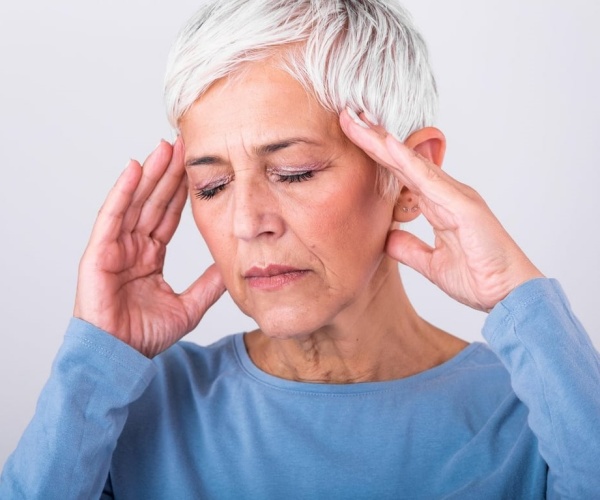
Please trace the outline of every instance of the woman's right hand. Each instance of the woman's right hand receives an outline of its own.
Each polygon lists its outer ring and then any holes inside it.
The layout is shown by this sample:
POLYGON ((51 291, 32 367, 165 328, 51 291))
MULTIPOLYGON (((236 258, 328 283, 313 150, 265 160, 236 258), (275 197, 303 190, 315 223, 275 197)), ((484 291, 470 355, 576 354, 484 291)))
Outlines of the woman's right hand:
POLYGON ((143 168, 137 161, 131 160, 110 192, 98 215, 88 245, 80 262, 74 316, 88 322, 120 339, 148 357, 152 357, 165 350, 195 328, 208 308, 213 305, 225 290, 221 275, 213 263, 184 293, 176 294, 164 280, 163 271, 166 248, 178 225, 187 196, 183 144, 180 137, 173 146, 163 140, 144 163, 143 168))

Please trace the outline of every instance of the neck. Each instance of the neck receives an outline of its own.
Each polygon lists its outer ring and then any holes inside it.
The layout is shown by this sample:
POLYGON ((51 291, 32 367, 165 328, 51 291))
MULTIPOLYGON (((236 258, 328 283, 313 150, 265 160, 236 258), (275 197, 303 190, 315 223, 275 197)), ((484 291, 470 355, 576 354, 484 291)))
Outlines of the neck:
POLYGON ((253 362, 264 371, 278 377, 290 380, 319 383, 352 383, 391 380, 407 377, 434 367, 450 359, 468 344, 429 324, 418 316, 406 295, 395 263, 377 282, 377 286, 350 308, 340 313, 333 323, 310 334, 288 339, 269 338, 259 330, 245 335, 246 348, 253 362))

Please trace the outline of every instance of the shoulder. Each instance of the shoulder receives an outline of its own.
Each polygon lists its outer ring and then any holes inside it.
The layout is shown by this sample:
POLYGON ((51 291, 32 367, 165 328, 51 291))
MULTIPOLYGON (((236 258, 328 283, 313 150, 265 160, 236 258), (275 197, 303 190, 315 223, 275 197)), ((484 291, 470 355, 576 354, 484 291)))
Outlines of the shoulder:
POLYGON ((480 342, 474 342, 468 346, 456 356, 445 363, 429 371, 430 375, 441 378, 449 382, 455 381, 459 384, 474 382, 476 381, 481 384, 491 384, 506 388, 510 387, 510 376, 506 369, 496 354, 492 351, 488 345, 480 342))
POLYGON ((431 384, 435 386, 435 391, 441 389, 441 393, 446 394, 457 403, 472 407, 487 407, 491 409, 510 401, 515 402, 516 398, 511 383, 511 376, 500 360, 487 344, 476 342, 471 344, 455 357, 439 367, 430 370, 432 377, 431 384))
POLYGON ((190 378, 207 382, 213 381, 223 373, 239 368, 235 346, 235 338, 244 334, 227 335, 209 346, 202 346, 188 341, 180 341, 154 359, 158 372, 157 378, 168 379, 183 379, 190 378))
POLYGON ((231 382, 232 377, 237 378, 241 372, 235 348, 235 338, 241 334, 227 336, 208 346, 203 346, 190 342, 180 341, 153 359, 156 370, 156 374, 151 383, 135 406, 140 408, 142 412, 152 407, 167 405, 178 407, 186 405, 211 392, 211 388, 218 383, 231 382))

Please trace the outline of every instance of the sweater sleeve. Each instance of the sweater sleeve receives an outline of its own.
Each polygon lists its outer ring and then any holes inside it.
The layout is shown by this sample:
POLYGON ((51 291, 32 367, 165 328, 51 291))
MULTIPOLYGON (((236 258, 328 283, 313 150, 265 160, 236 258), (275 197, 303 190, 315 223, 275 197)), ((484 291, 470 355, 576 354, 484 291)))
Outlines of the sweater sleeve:
POLYGON ((529 410, 528 422, 539 443, 539 451, 549 468, 547 498, 597 498, 600 493, 600 364, 600 358, 585 330, 574 315, 558 282, 554 280, 536 279, 521 285, 492 310, 484 326, 483 335, 510 373, 513 390, 529 410))
POLYGON ((50 376, 39 398, 35 414, 24 433, 16 449, 6 462, 0 481, 0 499, 61 499, 100 498, 108 473, 112 454, 127 417, 129 404, 139 398, 154 376, 156 369, 153 362, 114 337, 75 317, 70 323, 62 345, 54 362, 50 376))

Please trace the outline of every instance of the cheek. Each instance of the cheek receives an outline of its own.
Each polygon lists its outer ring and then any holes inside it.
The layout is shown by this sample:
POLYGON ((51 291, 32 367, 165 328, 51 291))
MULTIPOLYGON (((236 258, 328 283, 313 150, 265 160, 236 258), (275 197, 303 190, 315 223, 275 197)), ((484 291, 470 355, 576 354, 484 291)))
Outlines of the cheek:
POLYGON ((302 208, 296 207, 296 227, 306 246, 323 260, 335 267, 351 265, 351 261, 373 259, 384 252, 385 241, 392 223, 393 203, 382 199, 371 187, 372 183, 359 179, 355 182, 349 182, 340 187, 321 192, 302 208))
POLYGON ((208 203, 198 203, 197 200, 192 199, 192 213, 195 223, 213 258, 221 270, 231 267, 227 264, 231 258, 229 254, 228 250, 232 248, 231 242, 226 242, 227 237, 225 221, 223 220, 223 211, 212 209, 208 203))
POLYGON ((388 224, 391 220, 393 207, 391 202, 386 201, 377 193, 374 170, 369 167, 360 167, 353 170, 353 175, 338 184, 335 190, 324 193, 324 198, 314 205, 317 212, 327 213, 344 228, 349 229, 354 228, 358 229, 370 226, 376 227, 381 223, 388 224))
POLYGON ((213 236, 211 230, 215 227, 208 223, 208 219, 207 215, 206 210, 202 210, 198 203, 194 200, 192 195, 191 199, 192 209, 192 214, 196 225, 202 237, 207 243, 213 236))

